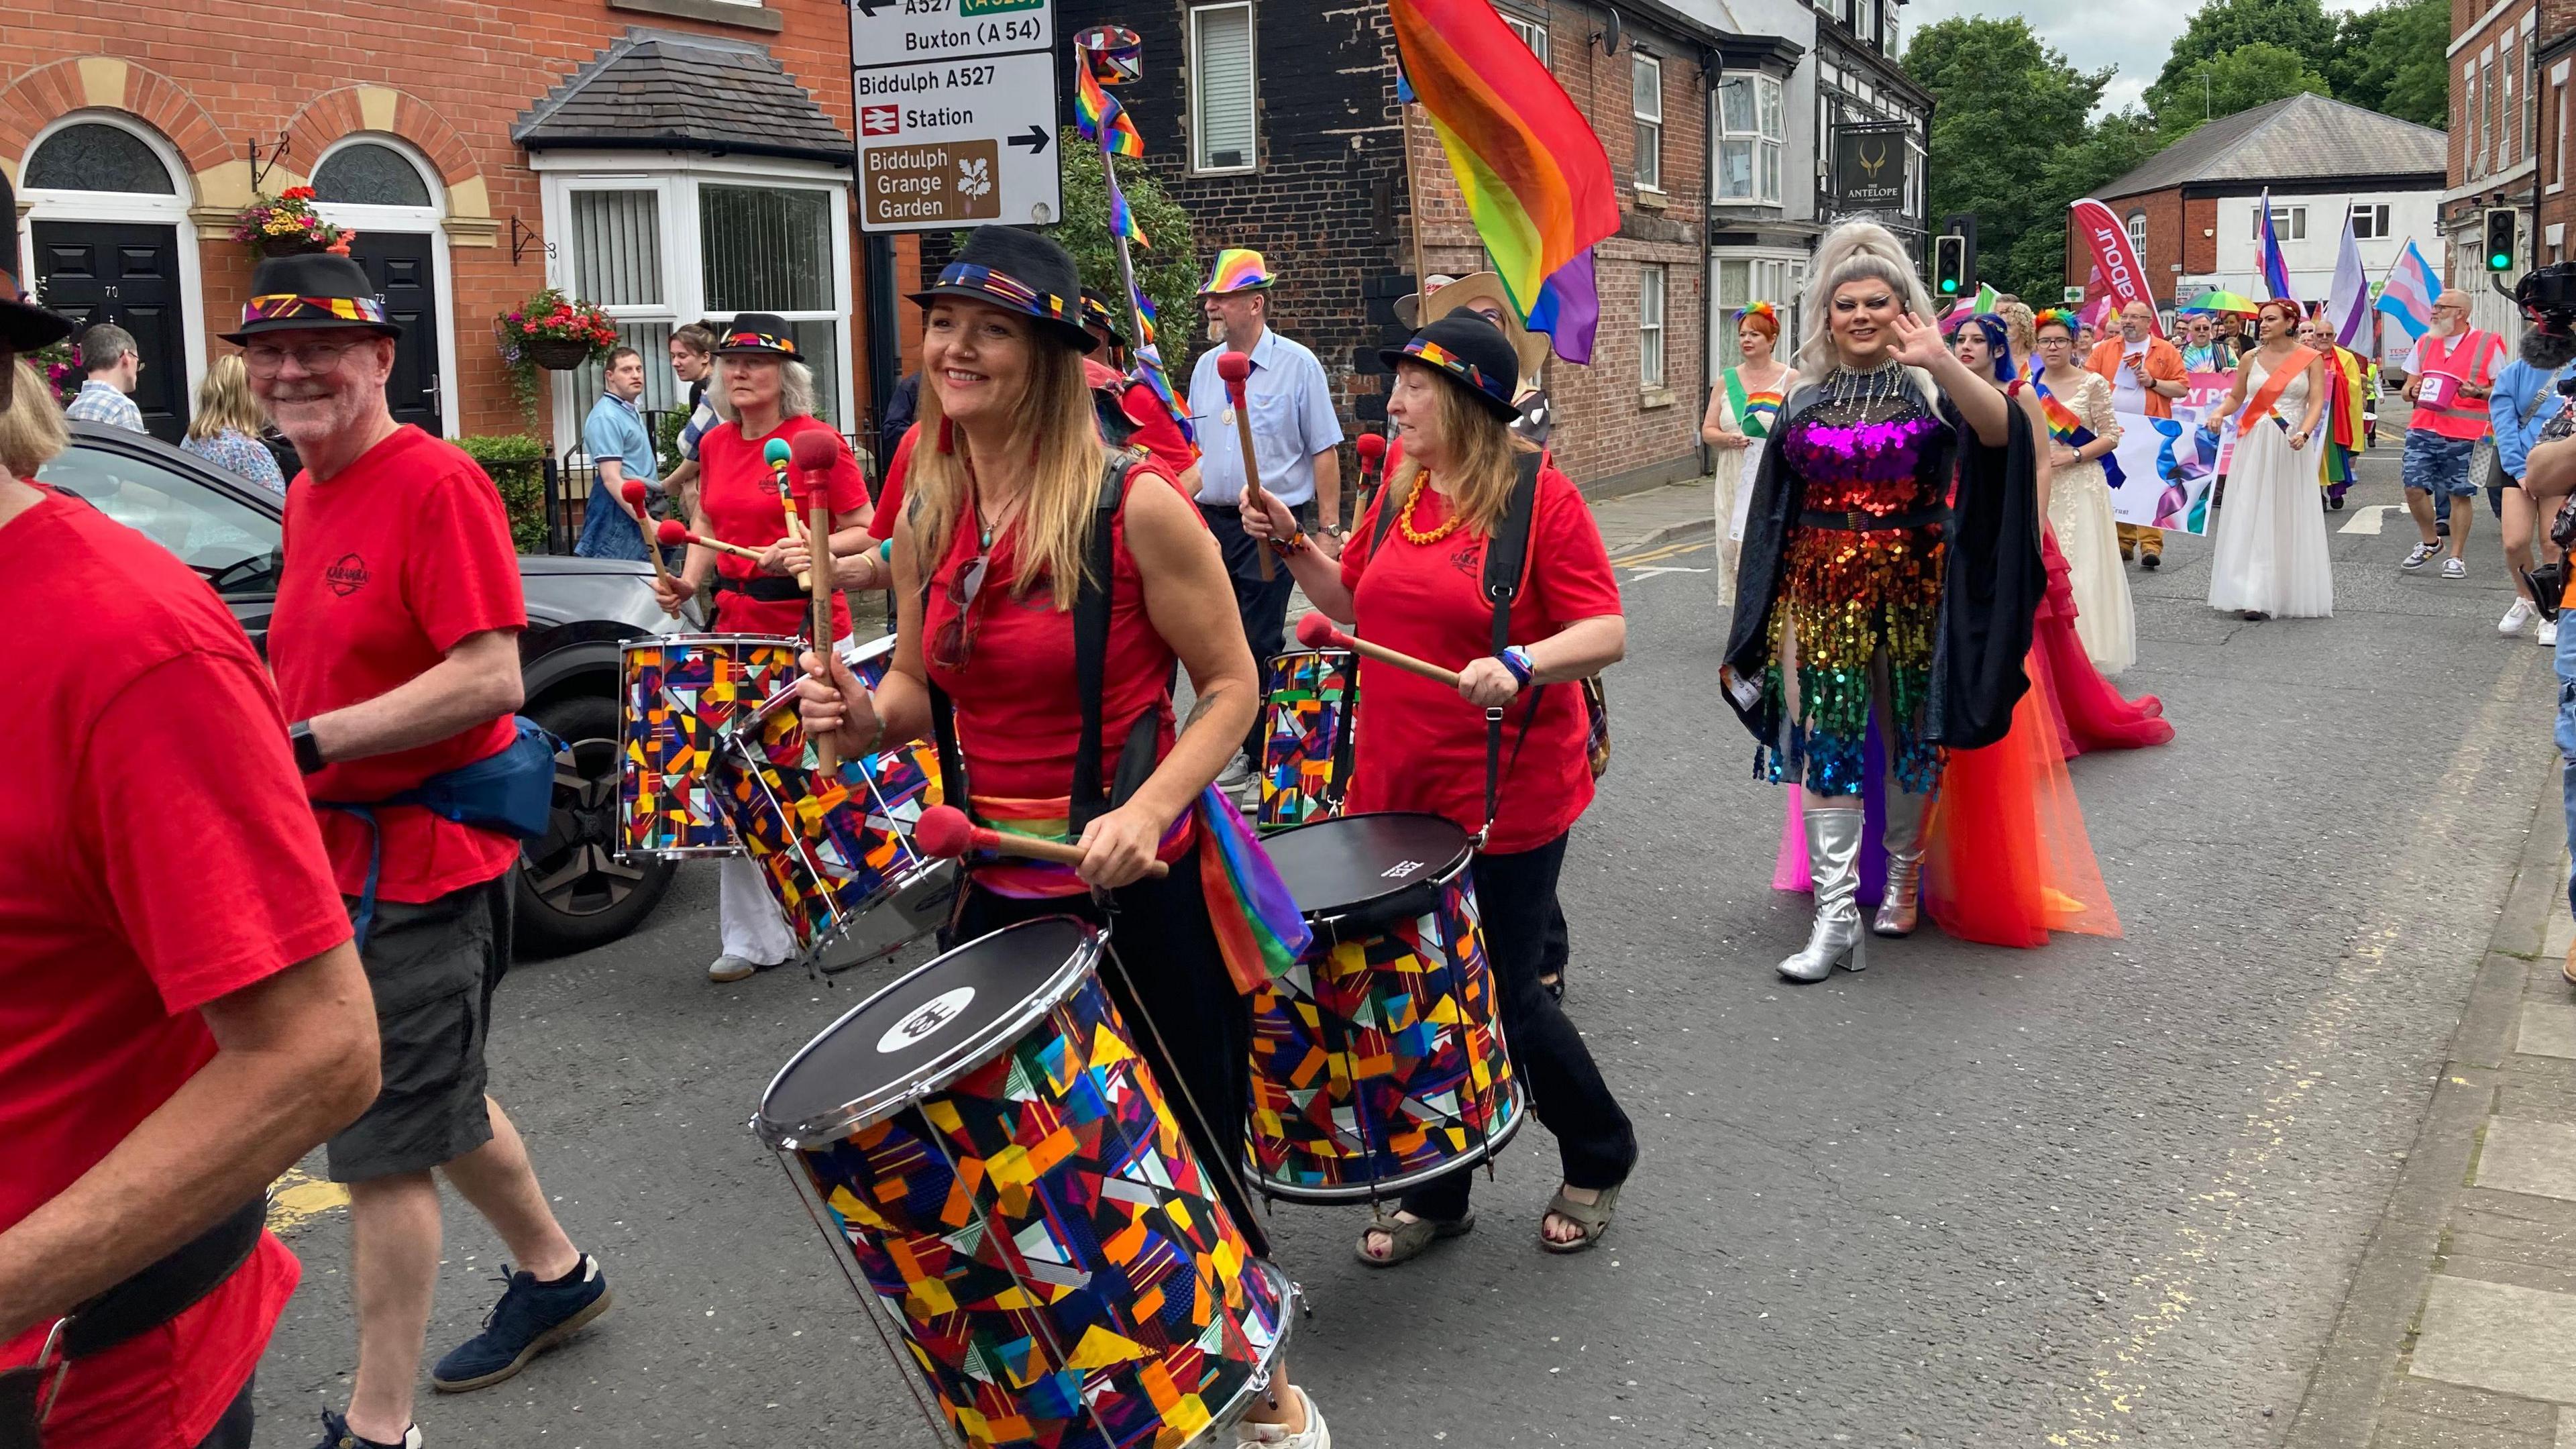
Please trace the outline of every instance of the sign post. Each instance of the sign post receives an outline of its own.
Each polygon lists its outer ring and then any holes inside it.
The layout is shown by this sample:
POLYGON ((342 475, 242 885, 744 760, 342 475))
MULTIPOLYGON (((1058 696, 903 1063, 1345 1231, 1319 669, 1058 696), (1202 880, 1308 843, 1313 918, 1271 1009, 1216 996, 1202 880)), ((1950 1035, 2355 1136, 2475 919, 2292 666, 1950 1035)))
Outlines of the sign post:
POLYGON ((938 230, 989 222, 1046 225, 1062 213, 1060 158, 1056 141, 1057 97, 1053 0, 956 0, 933 7, 911 0, 850 0, 854 100, 859 132, 854 160, 863 232, 938 230))

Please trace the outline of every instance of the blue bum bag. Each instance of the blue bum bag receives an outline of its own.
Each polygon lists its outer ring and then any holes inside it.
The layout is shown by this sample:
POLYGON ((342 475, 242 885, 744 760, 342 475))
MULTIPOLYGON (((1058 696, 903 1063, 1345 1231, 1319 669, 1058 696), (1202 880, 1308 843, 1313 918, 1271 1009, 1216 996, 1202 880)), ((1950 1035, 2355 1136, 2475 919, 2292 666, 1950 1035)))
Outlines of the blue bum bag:
POLYGON ((370 861, 353 926, 356 946, 362 951, 367 941, 376 907, 382 855, 381 830, 374 813, 379 808, 417 805, 453 822, 498 831, 523 842, 543 839, 549 828, 560 741, 525 716, 514 716, 515 738, 493 755, 426 779, 418 787, 384 799, 364 803, 315 801, 316 807, 337 810, 366 821, 372 836, 370 861))

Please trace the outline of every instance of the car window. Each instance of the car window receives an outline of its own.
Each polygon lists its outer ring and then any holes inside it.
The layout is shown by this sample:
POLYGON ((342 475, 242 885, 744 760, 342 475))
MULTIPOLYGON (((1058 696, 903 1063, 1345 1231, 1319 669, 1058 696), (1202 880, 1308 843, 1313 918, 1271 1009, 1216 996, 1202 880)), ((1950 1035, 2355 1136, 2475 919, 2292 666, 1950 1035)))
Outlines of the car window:
POLYGON ((77 444, 38 470, 38 480, 89 501, 112 519, 141 531, 172 551, 228 599, 273 595, 281 566, 281 531, 277 521, 204 481, 151 460, 77 444))

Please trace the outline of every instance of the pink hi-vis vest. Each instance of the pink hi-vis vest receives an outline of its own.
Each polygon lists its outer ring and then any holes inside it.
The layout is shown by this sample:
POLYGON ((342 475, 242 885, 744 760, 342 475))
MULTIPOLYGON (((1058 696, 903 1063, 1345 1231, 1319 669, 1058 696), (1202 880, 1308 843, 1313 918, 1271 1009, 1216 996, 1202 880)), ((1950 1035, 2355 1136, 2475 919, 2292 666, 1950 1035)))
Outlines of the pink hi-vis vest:
POLYGON ((2494 333, 2471 329, 2446 340, 2427 333, 2417 344, 2423 377, 2443 376, 2448 393, 2446 405, 2439 408, 2417 405, 2410 420, 2410 429, 2429 429, 2447 438, 2473 441, 2486 437, 2492 425, 2487 398, 2458 397, 2461 386, 2491 386, 2495 360, 2502 350, 2502 340, 2494 333))

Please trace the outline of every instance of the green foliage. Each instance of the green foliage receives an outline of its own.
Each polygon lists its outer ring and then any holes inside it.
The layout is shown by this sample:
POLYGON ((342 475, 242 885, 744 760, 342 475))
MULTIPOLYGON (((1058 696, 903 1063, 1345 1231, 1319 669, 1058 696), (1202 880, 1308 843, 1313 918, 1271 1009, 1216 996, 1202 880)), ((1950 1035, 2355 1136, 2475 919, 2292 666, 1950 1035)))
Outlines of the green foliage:
MULTIPOLYGON (((2007 288, 1998 280, 1999 289, 2016 291, 2026 299, 2056 299, 2065 275, 2067 206, 2148 161, 2166 141, 2146 114, 2130 110, 2097 120, 2077 143, 2064 147, 2052 156, 2034 193, 2050 203, 2044 215, 2034 215, 2000 266, 2015 284, 2007 288)), ((1998 264, 1988 263, 1990 273, 1998 264)))
MULTIPOLYGON (((2321 78, 2336 57, 2339 37, 2337 22, 2323 8, 2322 0, 2210 0, 2193 13, 2184 34, 2177 38, 2155 83, 2146 90, 2146 104, 2168 131, 2178 135, 2202 118, 2200 69, 2229 52, 2258 43, 2287 49, 2296 56, 2291 75, 2319 77, 2318 92, 2330 93, 2321 78)), ((2260 104, 2311 87, 2295 85, 2246 104, 2260 104)), ((2212 118, 2246 106, 2227 108, 2216 105, 2217 78, 2212 76, 2212 118)))
POLYGON ((495 483, 504 501, 516 550, 524 554, 544 551, 548 544, 544 506, 544 473, 549 454, 546 442, 530 434, 462 435, 450 441, 480 465, 495 483))
MULTIPOLYGON (((676 406, 658 415, 655 442, 655 449, 658 466, 657 477, 668 479, 684 460, 679 452, 678 437, 688 420, 688 413, 676 406)), ((679 400, 682 405, 686 403, 685 391, 679 400)))
MULTIPOLYGON (((1120 189, 1150 246, 1130 249, 1136 280, 1156 306, 1159 342, 1167 369, 1184 380, 1198 317, 1197 289, 1204 277, 1190 217, 1142 161, 1126 157, 1120 167, 1120 189)), ((1109 198, 1100 149, 1073 126, 1061 127, 1063 220, 1039 229, 1073 254, 1084 287, 1097 292, 1118 311, 1125 297, 1114 239, 1109 229, 1109 198)), ((956 233, 952 245, 962 250, 967 236, 956 233)), ((1121 322, 1121 334, 1133 333, 1133 322, 1121 322)))
POLYGON ((2390 0, 2374 9, 2343 14, 2336 53, 2324 70, 2337 99, 2436 128, 2447 125, 2447 71, 2444 53, 2450 32, 2446 0, 2390 0))
POLYGON ((2267 41, 2254 41, 2214 55, 2188 77, 2188 84, 2155 112, 2161 129, 2175 139, 2211 119, 2223 117, 2304 92, 2330 96, 2334 91, 2327 77, 2310 67, 2303 56, 2288 47, 2267 41))

